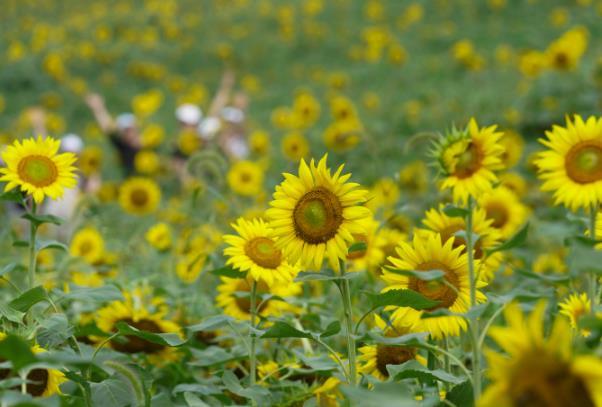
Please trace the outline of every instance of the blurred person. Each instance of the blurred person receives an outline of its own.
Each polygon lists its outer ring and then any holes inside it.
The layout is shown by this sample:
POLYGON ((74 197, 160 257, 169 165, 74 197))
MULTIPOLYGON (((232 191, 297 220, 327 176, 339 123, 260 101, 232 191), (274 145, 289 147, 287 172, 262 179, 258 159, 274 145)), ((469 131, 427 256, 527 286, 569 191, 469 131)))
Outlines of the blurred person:
POLYGON ((237 160, 245 159, 249 154, 249 148, 247 139, 246 118, 246 113, 248 106, 248 98, 246 94, 242 92, 237 92, 232 99, 232 104, 223 108, 221 112, 223 127, 218 139, 218 142, 221 148, 230 159, 237 160))
POLYGON ((135 169, 134 162, 136 154, 141 148, 141 139, 139 130, 135 116, 131 113, 123 113, 119 115, 114 119, 107 110, 103 97, 95 93, 86 95, 85 100, 92 112, 100 128, 109 138, 111 142, 118 152, 122 166, 126 176, 131 175, 135 169))

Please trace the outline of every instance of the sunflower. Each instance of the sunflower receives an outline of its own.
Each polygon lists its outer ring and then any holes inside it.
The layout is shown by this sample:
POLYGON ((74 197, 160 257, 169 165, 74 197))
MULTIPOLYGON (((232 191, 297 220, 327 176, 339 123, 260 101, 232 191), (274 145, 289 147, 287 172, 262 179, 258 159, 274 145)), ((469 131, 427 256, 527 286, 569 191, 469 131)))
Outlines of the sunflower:
POLYGON ((295 98, 293 106, 293 112, 298 118, 299 123, 304 127, 308 127, 314 124, 319 119, 321 107, 318 101, 310 92, 302 91, 295 98))
POLYGON ((168 224, 162 222, 154 225, 146 232, 145 237, 146 240, 151 246, 160 251, 164 251, 170 248, 172 244, 172 236, 171 231, 168 224))
POLYGON ((535 163, 538 168, 539 176, 543 181, 542 190, 547 191, 554 191, 555 203, 564 205, 574 211, 580 208, 587 208, 602 201, 602 118, 590 117, 584 122, 580 115, 575 115, 572 121, 567 116, 566 127, 553 126, 552 131, 546 131, 547 139, 538 140, 549 149, 538 154, 535 163))
POLYGON ((492 220, 491 227, 499 231, 502 239, 507 239, 513 236, 526 221, 530 211, 528 207, 524 205, 515 193, 504 187, 498 187, 488 193, 481 195, 478 199, 478 206, 486 212, 488 219, 492 220))
POLYGON ((429 170, 426 164, 419 159, 408 164, 401 169, 398 174, 399 182, 403 191, 406 191, 417 195, 426 192, 429 184, 429 170))
POLYGON ((502 187, 504 187, 515 193, 518 198, 524 196, 527 191, 528 187, 527 182, 520 174, 512 172, 506 172, 499 175, 500 185, 502 187))
POLYGON ((17 140, 2 152, 2 161, 7 164, 5 168, 0 168, 0 181, 6 182, 5 191, 12 190, 19 185, 21 191, 33 196, 34 201, 39 205, 47 195, 53 199, 61 197, 65 188, 71 188, 75 186, 77 181, 74 173, 76 169, 73 165, 77 157, 71 153, 65 153, 57 154, 60 146, 60 141, 49 137, 45 138, 39 137, 35 139, 25 139, 22 143, 17 140))
MULTIPOLYGON (((410 360, 416 360, 420 363, 426 366, 426 359, 417 353, 418 349, 414 347, 400 345, 379 344, 363 346, 359 348, 360 355, 358 356, 359 372, 364 374, 371 375, 382 381, 388 380, 389 375, 386 365, 398 365, 406 362, 410 360)), ((407 327, 399 327, 387 326, 386 322, 376 314, 375 316, 375 324, 381 330, 385 337, 394 338, 406 334, 410 332, 407 327)))
POLYGON ((240 217, 232 226, 239 235, 225 235, 223 239, 229 246, 224 250, 224 254, 229 257, 226 263, 243 272, 248 272, 249 277, 256 281, 262 281, 270 287, 277 283, 290 283, 299 271, 298 267, 289 264, 282 254, 281 249, 277 248, 272 235, 272 231, 262 219, 255 219, 248 221, 240 217))
POLYGON ((156 182, 149 178, 139 177, 133 177, 126 180, 121 186, 119 193, 119 202, 122 208, 128 213, 136 215, 144 215, 149 214, 155 211, 159 205, 161 200, 161 191, 156 182))
POLYGON ((515 166, 520 160, 522 156, 525 142, 524 141, 520 134, 512 130, 505 130, 500 140, 500 143, 504 149, 504 151, 500 157, 504 168, 508 169, 515 166))
POLYGON ((87 227, 76 232, 72 239, 70 246, 70 254, 75 257, 80 257, 90 264, 95 264, 100 262, 104 254, 104 241, 98 230, 92 227, 87 227))
MULTIPOLYGON (((166 318, 168 307, 163 298, 152 296, 148 287, 138 288, 123 292, 124 300, 113 301, 96 312, 95 321, 98 328, 109 334, 117 331, 116 324, 120 322, 124 322, 133 327, 143 331, 160 334, 165 333, 174 333, 182 336, 180 325, 171 320, 166 318)), ((150 342, 138 337, 130 335, 127 335, 110 340, 110 346, 121 353, 134 354, 143 353, 147 355, 150 361, 155 364, 160 364, 177 359, 177 349, 150 342)))
POLYGON ((288 133, 282 140, 282 150, 285 157, 289 160, 293 162, 297 162, 302 159, 306 157, 309 153, 310 148, 307 140, 302 134, 298 133, 288 133))
POLYGON ((366 206, 375 212, 380 208, 390 209, 396 205, 400 197, 400 192, 399 187, 393 179, 387 177, 383 177, 376 182, 371 189, 369 197, 366 206))
POLYGON ((565 260, 565 252, 561 249, 559 250, 553 250, 548 253, 544 253, 537 256, 533 262, 532 267, 533 272, 540 274, 557 273, 566 273, 568 269, 565 260))
MULTIPOLYGON (((225 277, 221 277, 221 284, 217 287, 218 295, 216 298, 216 304, 223 309, 225 314, 242 321, 249 321, 251 302, 250 304, 251 279, 248 278, 236 279, 225 277)), ((277 316, 287 312, 297 312, 298 308, 280 299, 271 299, 258 301, 258 313, 260 317, 265 318, 269 316, 277 316)), ((275 284, 270 288, 263 281, 259 281, 257 285, 257 291, 258 297, 265 294, 270 294, 282 298, 298 295, 302 290, 301 285, 297 283, 275 284)))
MULTIPOLYGON (((591 302, 586 293, 577 294, 572 294, 563 301, 559 303, 560 310, 560 314, 565 315, 569 319, 571 327, 576 331, 578 328, 578 322, 581 317, 588 314, 591 308, 591 302)), ((589 330, 582 329, 580 332, 582 336, 589 336, 589 330)))
POLYGON ((342 153, 353 149, 360 141, 363 130, 363 126, 357 120, 346 120, 342 121, 334 122, 325 129, 323 136, 324 143, 328 149, 338 153, 342 153))
POLYGON ((366 244, 366 250, 355 251, 347 255, 348 269, 350 271, 364 271, 377 272, 384 261, 385 255, 382 247, 385 242, 377 231, 379 224, 376 220, 371 219, 363 234, 353 234, 354 242, 362 242, 366 244))
MULTIPOLYGON (((391 265, 387 258, 396 255, 396 248, 400 242, 408 240, 408 235, 396 229, 389 228, 387 227, 383 227, 378 230, 376 238, 378 241, 378 246, 383 253, 383 256, 381 266, 387 265, 391 265)), ((380 269, 376 270, 376 272, 381 273, 380 269)))
POLYGON ((586 28, 582 27, 576 27, 566 32, 550 44, 545 53, 548 60, 548 65, 553 68, 559 70, 572 70, 576 68, 582 56, 586 51, 588 44, 588 38, 589 34, 586 28))
MULTIPOLYGON (((397 256, 388 258, 394 267, 400 270, 419 271, 442 270, 445 274, 445 283, 436 280, 427 281, 395 273, 385 269, 382 278, 388 285, 383 291, 395 289, 411 289, 418 292, 424 296, 440 303, 428 310, 420 311, 405 307, 396 307, 392 315, 392 321, 396 327, 409 326, 413 332, 429 332, 433 338, 439 339, 445 336, 456 336, 467 327, 465 319, 459 316, 439 316, 421 319, 423 314, 440 309, 447 309, 455 313, 463 313, 469 310, 470 304, 470 286, 468 272, 467 253, 463 253, 464 246, 454 247, 453 237, 443 243, 439 234, 423 234, 417 233, 414 237, 411 245, 402 241, 397 249, 397 256)), ((485 296, 477 289, 477 302, 484 302, 485 296)), ((481 281, 476 281, 477 288, 486 285, 481 281)), ((475 261, 477 270, 480 262, 475 261)))
MULTIPOLYGON (((477 234, 479 238, 474 245, 474 258, 480 262, 480 268, 477 272, 487 281, 491 280, 499 267, 503 256, 499 251, 487 256, 486 250, 490 249, 500 244, 501 236, 497 229, 492 228, 493 221, 486 218, 486 212, 481 208, 473 210, 473 223, 472 225, 473 233, 477 234)), ((458 217, 448 217, 441 208, 439 210, 433 209, 426 212, 423 223, 428 229, 428 231, 419 231, 419 233, 426 232, 440 234, 442 241, 446 241, 453 237, 453 248, 462 247, 462 253, 466 253, 466 242, 464 238, 458 235, 459 232, 465 232, 466 228, 465 219, 458 217)))
POLYGON ((102 149, 97 146, 90 146, 83 149, 79 156, 78 162, 78 166, 84 175, 89 176, 99 172, 101 167, 102 159, 102 149))
POLYGON ((232 165, 227 175, 227 181, 231 190, 236 193, 243 196, 255 196, 261 192, 263 187, 264 172, 260 165, 251 161, 243 160, 244 161, 239 161, 232 165))
POLYGON ((361 205, 367 197, 367 191, 360 189, 358 184, 346 182, 351 174, 341 175, 344 166, 342 164, 333 175, 326 165, 326 154, 316 165, 313 159, 308 166, 303 159, 300 164, 299 175, 285 174, 285 180, 277 186, 271 206, 266 213, 271 220, 270 226, 274 229, 274 236, 278 237, 276 244, 293 263, 300 259, 306 267, 318 269, 322 266, 323 261, 326 256, 332 268, 339 271, 339 259, 344 260, 347 255, 348 245, 354 242, 353 234, 362 234, 369 225, 371 217, 371 211, 361 205))
POLYGON ((474 118, 469 121, 468 126, 463 130, 454 129, 437 143, 432 154, 437 158, 441 172, 444 178, 440 186, 441 189, 451 189, 454 201, 459 202, 466 202, 469 196, 476 197, 491 190, 493 186, 497 181, 497 177, 494 172, 502 168, 501 157, 505 148, 498 142, 504 133, 496 132, 496 126, 480 128, 474 118))
POLYGON ((542 300, 537 305, 529 317, 525 318, 518 304, 514 303, 508 306, 504 313, 508 327, 491 327, 489 334, 506 354, 499 353, 492 350, 486 350, 485 354, 490 368, 487 372, 491 382, 479 402, 481 407, 494 406, 499 407, 514 406, 602 406, 602 363, 597 356, 572 356, 571 331, 565 318, 556 318, 548 338, 544 337, 543 318, 546 305, 542 300))
POLYGON ((152 175, 158 172, 161 167, 161 159, 158 154, 154 151, 150 150, 142 150, 135 154, 134 163, 135 168, 138 173, 148 175, 152 175))

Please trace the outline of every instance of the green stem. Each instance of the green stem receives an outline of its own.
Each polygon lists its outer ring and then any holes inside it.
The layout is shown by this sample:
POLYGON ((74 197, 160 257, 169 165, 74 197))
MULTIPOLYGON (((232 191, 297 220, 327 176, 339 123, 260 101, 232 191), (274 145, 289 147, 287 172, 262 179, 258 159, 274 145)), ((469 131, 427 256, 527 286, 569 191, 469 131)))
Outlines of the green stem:
MULTIPOLYGON (((353 325, 351 299, 349 281, 349 280, 345 278, 340 279, 339 287, 341 292, 344 311, 344 317, 346 325, 346 334, 348 353, 350 384, 356 387, 357 381, 356 356, 355 341, 353 334, 353 325)), ((341 277, 345 277, 346 267, 344 261, 340 261, 341 277)))
MULTIPOLYGON (((589 274, 589 286, 590 308, 590 313, 593 314, 595 309, 598 298, 597 289, 597 278, 596 273, 592 271, 589 274)), ((591 239, 596 240, 596 221, 598 210, 598 205, 593 203, 590 207, 590 226, 589 224, 590 231, 590 235, 591 239)))
MULTIPOLYGON (((472 197, 468 198, 468 213, 466 217, 466 239, 468 262, 470 289, 470 309, 476 307, 476 284, 474 262, 474 251, 473 230, 473 214, 474 202, 472 197)), ((473 388, 474 399, 476 403, 480 396, 481 390, 481 372, 480 359, 479 336, 478 317, 474 315, 470 317, 469 326, 472 343, 472 366, 473 388)))
MULTIPOLYGON (((35 285, 36 256, 36 239, 37 227, 35 223, 30 220, 30 225, 29 248, 29 258, 28 281, 28 286, 31 290, 35 285)), ((31 214, 35 215, 37 207, 36 203, 32 200, 31 214)))
POLYGON ((253 280, 251 285, 250 302, 251 323, 250 342, 250 352, 249 356, 250 360, 250 386, 254 385, 256 382, 256 335, 253 330, 256 326, 257 309, 256 298, 257 288, 257 284, 255 280, 253 280))

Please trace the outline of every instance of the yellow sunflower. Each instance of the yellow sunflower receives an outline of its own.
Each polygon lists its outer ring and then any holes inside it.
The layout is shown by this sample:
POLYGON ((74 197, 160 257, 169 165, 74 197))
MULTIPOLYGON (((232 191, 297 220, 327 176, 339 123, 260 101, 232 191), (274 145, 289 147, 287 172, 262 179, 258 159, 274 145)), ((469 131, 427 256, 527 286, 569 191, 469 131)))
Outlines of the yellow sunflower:
POLYGON ((298 133, 290 133, 285 136, 282 140, 282 150, 285 157, 290 161, 297 162, 302 159, 306 157, 309 153, 310 148, 307 140, 302 134, 298 133))
POLYGON ((555 203, 564 205, 574 211, 580 208, 587 208, 602 201, 602 118, 590 117, 584 122, 580 115, 575 115, 572 121, 567 116, 566 127, 553 126, 552 131, 546 131, 547 139, 538 140, 549 149, 538 154, 535 163, 538 168, 539 176, 543 181, 542 191, 554 191, 555 203))
POLYGON ((352 272, 357 271, 368 271, 373 272, 377 271, 384 261, 385 255, 382 247, 385 242, 377 231, 379 224, 376 220, 371 219, 363 234, 353 234, 354 242, 362 242, 366 244, 366 249, 364 250, 351 252, 347 256, 348 270, 352 272))
POLYGON ((101 261, 104 254, 104 241, 98 230, 92 227, 87 227, 76 232, 72 239, 70 246, 70 254, 76 257, 80 257, 90 264, 95 264, 101 261))
POLYGON ((572 333, 565 318, 556 318, 548 338, 544 337, 543 318, 546 304, 541 300, 529 317, 525 318, 518 304, 509 304, 504 313, 508 327, 491 327, 489 334, 505 353, 500 353, 487 349, 485 353, 490 368, 487 372, 491 382, 478 403, 480 407, 545 406, 602 406, 602 361, 596 356, 572 356, 572 333))
POLYGON ((527 182, 520 174, 512 172, 507 172, 499 175, 500 186, 504 187, 510 190, 515 193, 518 198, 524 196, 527 191, 528 187, 527 182))
POLYGON ((403 190, 411 193, 412 194, 421 194, 427 191, 430 179, 427 164, 420 160, 416 160, 406 165, 400 170, 398 175, 400 184, 403 190))
POLYGON ((73 165, 77 157, 71 153, 65 153, 57 154, 60 146, 60 141, 49 137, 45 138, 39 137, 35 139, 26 139, 21 142, 17 140, 2 152, 2 159, 6 164, 6 168, 0 168, 0 181, 6 182, 5 191, 11 190, 18 186, 25 193, 33 196, 34 201, 39 205, 47 195, 53 199, 61 197, 65 188, 71 188, 75 186, 77 181, 74 173, 76 169, 73 165))
POLYGON ((342 153, 353 149, 361 140, 361 136, 363 132, 363 126, 356 120, 346 120, 332 123, 324 130, 323 139, 325 144, 329 151, 331 150, 338 153, 342 153))
MULTIPOLYGON (((150 295, 150 289, 145 287, 123 292, 124 300, 114 301, 97 311, 95 315, 95 320, 97 327, 108 334, 116 332, 116 323, 124 322, 140 330, 155 333, 174 333, 182 336, 181 329, 179 325, 166 317, 168 311, 168 307, 163 298, 150 295)), ((130 335, 127 335, 110 340, 110 346, 120 352, 130 354, 144 353, 153 364, 160 364, 177 359, 177 349, 150 342, 138 337, 130 335)))
POLYGON ((290 283, 299 271, 298 267, 289 264, 282 254, 282 250, 278 249, 272 236, 272 231, 262 219, 255 219, 248 221, 240 217, 236 223, 231 225, 239 235, 225 235, 223 239, 229 246, 224 250, 224 254, 229 257, 226 263, 243 272, 248 272, 249 277, 256 281, 262 281, 270 287, 277 283, 290 283))
MULTIPOLYGON (((251 278, 236 279, 225 277, 221 277, 221 283, 217 288, 218 294, 216 298, 216 304, 223 309, 225 314, 242 321, 249 321, 251 302, 250 304, 251 278)), ((301 310, 296 307, 279 299, 268 299, 263 301, 258 299, 258 315, 263 318, 270 316, 277 316, 287 312, 291 312, 295 313, 301 310)), ((258 297, 264 294, 272 294, 281 298, 291 297, 300 294, 302 290, 301 285, 297 283, 275 284, 270 288, 262 281, 257 282, 257 291, 258 297)))
MULTIPOLYGON (((435 280, 427 281, 394 273, 385 269, 382 278, 388 285, 383 291, 395 289, 411 289, 432 300, 440 302, 430 310, 420 311, 407 307, 397 307, 392 315, 392 321, 396 327, 409 327, 414 332, 427 332, 434 338, 439 339, 445 336, 457 336, 468 325, 463 317, 450 315, 433 317, 421 319, 423 314, 440 309, 447 309, 455 313, 463 313, 469 310, 470 304, 470 286, 468 272, 467 254, 463 252, 464 246, 454 247, 453 237, 443 243, 439 234, 422 234, 415 235, 411 244, 401 242, 397 250, 397 256, 388 258, 396 269, 410 271, 421 271, 440 270, 445 273, 445 282, 435 280)), ((477 302, 485 302, 485 296, 477 289, 477 302)), ((483 287, 485 283, 477 280, 476 287, 483 287)), ((478 270, 479 262, 475 260, 475 265, 478 270)))
POLYGON ((119 193, 119 202, 122 208, 128 213, 136 215, 145 215, 154 212, 159 206, 161 199, 161 191, 156 182, 149 178, 139 177, 133 177, 126 180, 121 186, 119 193))
POLYGON ((89 176, 99 172, 101 167, 102 159, 102 149, 97 146, 90 146, 83 149, 79 156, 78 162, 78 166, 84 175, 89 176))
MULTIPOLYGON (((478 234, 478 239, 474 245, 474 258, 480 262, 480 267, 477 271, 485 281, 490 281, 499 267, 503 256, 502 252, 496 252, 488 256, 486 250, 494 247, 500 244, 501 240, 501 236, 497 229, 492 228, 493 221, 486 218, 486 212, 481 208, 473 210, 473 233, 478 234)), ((448 239, 453 238, 453 249, 462 246, 462 253, 466 253, 466 242, 463 237, 456 234, 460 232, 465 232, 466 228, 465 219, 458 217, 448 217, 441 208, 439 210, 431 209, 426 212, 423 224, 427 227, 429 232, 440 234, 442 242, 446 242, 448 239)), ((427 232, 427 231, 420 231, 417 233, 427 232)))
POLYGON ((172 236, 171 231, 168 224, 162 222, 154 225, 146 232, 145 237, 146 240, 151 246, 160 251, 164 251, 170 248, 172 244, 172 236))
MULTIPOLYGON (((591 302, 586 293, 579 294, 575 293, 567 297, 566 299, 559 303, 560 314, 565 315, 569 319, 571 327, 576 331, 578 328, 578 322, 581 317, 588 314, 591 309, 591 302)), ((582 336, 588 336, 590 332, 587 330, 582 329, 580 332, 582 336)))
POLYGON ((541 274, 553 273, 564 273, 568 271, 567 266, 565 260, 565 252, 561 249, 557 249, 548 253, 544 253, 537 256, 533 262, 532 267, 533 272, 541 274))
POLYGON ((505 130, 500 140, 500 143, 504 149, 504 151, 500 157, 502 162, 505 169, 508 169, 515 166, 520 160, 522 156, 525 142, 524 141, 520 134, 512 130, 505 130))
POLYGON ((227 175, 227 181, 231 190, 236 193, 243 196, 254 196, 260 193, 263 187, 264 171, 259 164, 255 163, 255 162, 243 160, 244 161, 239 161, 232 165, 227 175))
MULTIPOLYGON (((400 242, 408 240, 408 235, 396 229, 384 227, 378 230, 376 239, 378 240, 378 245, 383 254, 381 266, 387 265, 391 265, 387 258, 396 255, 396 249, 400 242)), ((375 270, 379 275, 381 273, 381 269, 375 270)))
POLYGON ((471 119, 466 129, 462 130, 455 129, 440 140, 435 146, 433 153, 438 161, 441 172, 444 178, 440 186, 442 190, 451 188, 454 201, 463 203, 471 196, 476 197, 491 190, 493 186, 498 180, 494 172, 502 168, 501 157, 505 148, 498 142, 504 133, 496 132, 496 126, 479 128, 475 119, 471 119))
POLYGON ((343 165, 341 165, 333 175, 326 165, 326 155, 316 164, 313 159, 308 166, 303 159, 300 164, 299 175, 285 174, 285 180, 277 186, 271 206, 266 213, 271 220, 270 226, 274 229, 274 236, 279 238, 275 243, 294 264, 301 259, 302 264, 310 268, 319 269, 322 265, 324 258, 327 257, 332 268, 339 271, 339 259, 346 259, 348 247, 354 240, 353 234, 362 234, 369 225, 371 214, 370 210, 361 205, 367 197, 367 191, 359 188, 359 184, 346 182, 351 174, 342 175, 343 165))
POLYGON ((491 191, 478 197, 478 206, 484 210, 487 215, 487 219, 492 220, 491 227, 499 231, 502 239, 507 239, 513 236, 525 222, 529 216, 530 210, 519 198, 514 192, 507 188, 503 187, 498 187, 491 191))

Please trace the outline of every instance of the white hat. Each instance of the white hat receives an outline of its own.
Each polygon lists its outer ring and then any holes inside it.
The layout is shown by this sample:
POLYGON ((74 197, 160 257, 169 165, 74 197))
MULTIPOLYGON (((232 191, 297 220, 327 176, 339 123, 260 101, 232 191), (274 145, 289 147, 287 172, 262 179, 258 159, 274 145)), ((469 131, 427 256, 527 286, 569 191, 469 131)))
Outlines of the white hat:
POLYGON ((233 107, 226 107, 222 109, 221 114, 224 119, 225 120, 232 123, 240 123, 244 121, 245 115, 243 111, 241 109, 233 107))
POLYGON ((202 117, 202 113, 201 109, 197 106, 192 104, 183 104, 178 106, 175 113, 177 120, 187 125, 198 125, 202 117))
POLYGON ((207 117, 200 123, 197 130, 201 138, 206 140, 210 140, 214 138, 215 134, 219 131, 221 127, 221 123, 219 119, 215 117, 207 117))
POLYGON ((116 119, 116 125, 118 129, 118 130, 122 131, 136 126, 136 117, 131 113, 123 113, 119 115, 118 115, 116 119))
POLYGON ((61 138, 61 150, 67 152, 77 153, 81 152, 84 146, 83 140, 77 135, 73 133, 68 133, 61 138))

